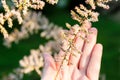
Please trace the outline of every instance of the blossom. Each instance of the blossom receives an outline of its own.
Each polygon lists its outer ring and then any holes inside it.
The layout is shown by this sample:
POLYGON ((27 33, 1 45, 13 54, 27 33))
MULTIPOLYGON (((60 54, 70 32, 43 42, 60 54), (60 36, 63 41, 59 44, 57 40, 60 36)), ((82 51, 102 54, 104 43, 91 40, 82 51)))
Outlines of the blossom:
POLYGON ((57 0, 46 0, 47 2, 53 5, 57 3, 59 1, 57 0))
POLYGON ((21 69, 19 68, 15 68, 17 69, 13 69, 13 71, 7 75, 4 75, 1 80, 21 80, 23 77, 23 73, 21 73, 21 69))
POLYGON ((60 35, 59 34, 62 29, 62 28, 57 26, 57 25, 54 24, 49 22, 47 18, 43 15, 42 14, 41 12, 37 13, 38 12, 33 12, 29 11, 28 13, 24 18, 23 22, 22 22, 23 24, 21 25, 21 29, 19 30, 15 28, 13 31, 13 32, 10 33, 8 37, 7 35, 7 38, 4 39, 4 43, 3 43, 6 47, 10 48, 12 43, 14 42, 17 43, 21 40, 24 39, 29 38, 29 36, 39 32, 41 29, 42 31, 40 34, 41 37, 45 37, 47 39, 53 38, 57 40, 57 38, 58 40, 60 35))
MULTIPOLYGON (((43 9, 44 5, 45 7, 45 2, 41 0, 12 0, 12 1, 14 4, 14 6, 12 6, 12 9, 10 9, 6 2, 6 0, 1 0, 1 2, 5 12, 4 16, 3 13, 0 13, 0 21, 1 19, 0 26, 1 24, 0 29, 1 29, 2 29, 2 31, 0 30, 1 34, 2 32, 3 34, 5 38, 6 37, 9 37, 5 35, 5 33, 4 34, 3 31, 3 28, 5 32, 6 31, 6 32, 8 31, 4 28, 3 27, 5 26, 3 26, 7 20, 8 24, 8 25, 11 29, 13 25, 13 21, 14 17, 13 19, 14 15, 18 20, 19 24, 23 24, 22 23, 24 19, 24 16, 26 16, 28 12, 29 8, 31 8, 39 10, 43 9)), ((54 4, 58 2, 58 0, 48 0, 46 1, 52 4, 54 4)))
POLYGON ((97 6, 101 7, 105 9, 109 9, 109 5, 106 4, 111 1, 113 0, 86 0, 86 3, 90 5, 92 8, 92 9, 96 9, 96 5, 97 6))
POLYGON ((38 50, 31 50, 31 55, 27 56, 29 57, 25 56, 24 56, 23 60, 20 60, 20 66, 24 68, 20 70, 24 73, 29 73, 34 70, 40 75, 41 75, 41 71, 39 70, 42 66, 43 68, 43 58, 41 54, 40 55, 38 50))
POLYGON ((76 12, 72 10, 71 11, 72 18, 77 21, 81 24, 85 21, 87 20, 91 22, 95 22, 99 20, 98 19, 99 13, 97 12, 92 11, 91 9, 87 9, 86 7, 81 4, 80 3, 80 7, 75 7, 76 12))

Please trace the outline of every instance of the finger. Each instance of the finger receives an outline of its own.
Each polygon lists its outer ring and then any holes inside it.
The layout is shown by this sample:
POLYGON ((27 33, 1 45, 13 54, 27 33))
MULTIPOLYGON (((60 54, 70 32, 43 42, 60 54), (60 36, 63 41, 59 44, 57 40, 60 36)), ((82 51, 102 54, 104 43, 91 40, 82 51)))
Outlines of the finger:
POLYGON ((79 69, 82 70, 84 71, 82 72, 85 72, 89 61, 90 55, 94 46, 96 43, 97 33, 97 29, 95 28, 90 28, 89 30, 90 34, 87 36, 87 40, 90 42, 85 42, 84 44, 83 51, 79 64, 79 69))
POLYGON ((61 71, 62 75, 62 79, 60 80, 71 80, 71 75, 69 71, 69 69, 70 71, 69 66, 63 66, 62 70, 61 71))
POLYGON ((56 69, 54 60, 50 54, 43 54, 44 62, 44 66, 41 78, 41 80, 50 80, 48 79, 54 80, 54 78, 56 74, 56 69), (53 75, 50 75, 51 74, 53 75))
POLYGON ((43 54, 44 62, 44 67, 47 68, 45 67, 50 67, 54 69, 56 69, 55 61, 54 60, 50 54, 43 54))
MULTIPOLYGON (((78 63, 81 55, 82 47, 83 49, 84 39, 82 38, 85 38, 86 34, 84 31, 80 31, 76 36, 74 39, 74 47, 77 49, 73 50, 72 54, 73 52, 73 55, 70 55, 70 63, 71 63, 73 67, 77 65, 78 67, 78 63)), ((91 23, 89 21, 85 21, 83 26, 81 27, 84 27, 88 32, 88 30, 91 26, 91 23)))
POLYGON ((79 78, 81 78, 81 76, 83 76, 80 71, 77 67, 75 67, 72 74, 71 79, 72 80, 83 80, 79 78))
POLYGON ((80 58, 82 49, 84 42, 84 40, 79 36, 85 37, 85 33, 81 31, 80 31, 78 35, 77 33, 76 40, 75 42, 74 40, 74 45, 75 49, 73 49, 71 53, 70 58, 69 65, 70 63, 72 67, 73 65, 73 67, 78 65, 78 62, 80 58))
POLYGON ((102 50, 103 48, 101 44, 96 44, 92 52, 89 64, 87 70, 87 75, 90 80, 98 80, 100 68, 101 62, 102 50))
POLYGON ((91 21, 90 23, 87 19, 85 22, 84 20, 83 26, 88 29, 91 28, 91 21))

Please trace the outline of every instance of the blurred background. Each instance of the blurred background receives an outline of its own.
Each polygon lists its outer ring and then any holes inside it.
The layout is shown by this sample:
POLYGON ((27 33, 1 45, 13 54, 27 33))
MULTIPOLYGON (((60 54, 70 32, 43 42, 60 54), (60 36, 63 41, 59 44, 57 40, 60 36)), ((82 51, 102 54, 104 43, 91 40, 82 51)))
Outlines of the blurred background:
MULTIPOLYGON (((120 1, 118 0, 117 2, 113 1, 109 3, 110 7, 111 7, 110 10, 105 10, 101 8, 97 8, 97 11, 102 14, 99 17, 99 21, 94 23, 93 22, 93 27, 96 27, 98 30, 98 43, 102 43, 104 47, 102 60, 101 67, 101 77, 100 75, 101 80, 120 80, 120 1)), ((12 48, 9 49, 4 46, 3 45, 3 37, 0 33, 0 77, 3 77, 1 76, 6 75, 14 69, 18 67, 19 67, 19 60, 23 58, 24 55, 29 55, 30 52, 28 51, 31 49, 37 49, 40 43, 45 43, 45 41, 39 37, 39 34, 31 35, 29 39, 22 40, 18 43, 20 44, 12 44, 12 48)), ((65 28, 65 23, 67 22, 73 25, 74 24, 78 22, 74 21, 71 19, 70 10, 74 8, 74 6, 78 6, 80 2, 81 3, 84 4, 84 0, 59 0, 59 2, 58 4, 53 6, 48 4, 44 7, 43 13, 49 20, 49 21, 54 23, 65 28)), ((36 73, 33 75, 26 75, 24 79, 22 80, 39 80, 39 79, 36 73), (34 78, 32 77, 35 76, 34 78)), ((1 4, 0 5, 0 11, 2 11, 1 4)), ((7 0, 9 4, 9 2, 11 0, 7 0)), ((8 29, 11 31, 12 31, 12 29, 8 29)))

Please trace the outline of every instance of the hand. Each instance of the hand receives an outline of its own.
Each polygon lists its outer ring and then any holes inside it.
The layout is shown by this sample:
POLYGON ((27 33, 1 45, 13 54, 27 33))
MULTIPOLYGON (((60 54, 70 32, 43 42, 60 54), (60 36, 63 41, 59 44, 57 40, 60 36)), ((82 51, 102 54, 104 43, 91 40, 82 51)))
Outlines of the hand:
MULTIPOLYGON (((87 40, 88 38, 89 42, 84 41, 84 40, 78 37, 76 40, 75 45, 81 52, 82 50, 82 53, 80 54, 74 54, 77 56, 71 56, 69 59, 69 61, 73 64, 71 65, 64 65, 62 69, 60 71, 59 71, 59 67, 60 67, 61 63, 59 62, 55 62, 55 61, 52 57, 52 56, 48 54, 44 54, 45 61, 45 65, 43 71, 42 79, 41 80, 94 80, 98 80, 100 68, 102 52, 102 45, 100 44, 96 44, 97 34, 97 30, 96 28, 92 28, 89 26, 87 26, 87 28, 90 33, 87 37, 87 40), (58 77, 55 79, 56 75, 58 71, 60 73, 56 76, 58 77)), ((86 34, 82 33, 80 34, 83 36, 86 34)), ((59 54, 63 53, 62 52, 61 50, 59 54)))

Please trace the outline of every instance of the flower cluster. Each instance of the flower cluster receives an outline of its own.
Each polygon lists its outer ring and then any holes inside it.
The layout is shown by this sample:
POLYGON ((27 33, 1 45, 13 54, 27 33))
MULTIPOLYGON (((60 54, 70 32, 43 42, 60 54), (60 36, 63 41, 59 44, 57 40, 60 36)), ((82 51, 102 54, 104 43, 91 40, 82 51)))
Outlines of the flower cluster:
POLYGON ((90 22, 95 22, 98 21, 98 16, 99 16, 99 13, 98 12, 95 12, 90 9, 89 11, 86 7, 84 7, 82 4, 80 4, 80 7, 75 7, 76 12, 74 12, 73 10, 71 10, 71 15, 72 15, 72 17, 74 20, 77 20, 79 23, 83 23, 86 20, 90 21, 90 22), (77 13, 76 13, 77 12, 77 13))
POLYGON ((40 21, 45 21, 45 19, 41 19, 41 13, 38 13, 38 14, 34 12, 33 14, 30 10, 28 13, 24 18, 23 24, 21 25, 21 29, 20 30, 16 29, 13 29, 15 30, 11 33, 9 35, 7 38, 4 38, 4 43, 3 44, 8 47, 11 47, 11 43, 15 42, 16 43, 20 42, 19 41, 19 40, 24 39, 29 37, 29 34, 37 33, 40 29, 40 24, 39 26, 40 22, 43 23, 40 21))
POLYGON ((101 7, 105 9, 109 9, 109 5, 106 4, 111 1, 113 0, 86 0, 86 3, 90 5, 92 8, 92 9, 96 9, 96 5, 97 6, 101 7))
POLYGON ((1 13, 0 14, 0 21, 1 19, 0 24, 0 33, 1 31, 4 36, 4 38, 7 38, 8 37, 8 33, 4 27, 3 26, 7 20, 8 24, 8 25, 11 29, 13 25, 12 20, 13 15, 17 17, 19 24, 21 24, 23 20, 19 11, 15 10, 16 9, 10 10, 8 5, 7 5, 5 0, 1 0, 1 2, 5 11, 5 14, 1 13))
POLYGON ((42 15, 42 14, 41 12, 37 13, 38 12, 33 12, 29 11, 28 13, 24 18, 23 25, 22 23, 21 28, 20 30, 16 29, 13 29, 15 30, 11 33, 9 35, 7 38, 4 38, 4 42, 3 44, 7 47, 9 48, 13 42, 18 43, 20 40, 25 39, 29 37, 29 35, 31 35, 35 33, 37 33, 41 30, 43 31, 40 33, 41 37, 44 37, 48 39, 51 38, 56 38, 56 40, 57 40, 59 36, 55 34, 61 33, 59 32, 63 29, 59 27, 58 26, 53 24, 54 23, 50 23, 46 17, 42 15))
POLYGON ((21 60, 20 61, 20 66, 24 68, 20 70, 22 71, 20 72, 25 73, 29 73, 34 70, 40 75, 41 75, 41 71, 39 70, 42 66, 43 68, 43 59, 42 54, 40 54, 39 50, 31 50, 31 54, 28 56, 23 56, 25 57, 21 60))
POLYGON ((53 5, 57 3, 59 1, 57 0, 47 0, 45 1, 53 5))
POLYGON ((10 72, 7 76, 5 75, 4 74, 1 80, 22 80, 23 76, 23 73, 21 73, 21 69, 19 68, 14 69, 11 73, 10 72))
MULTIPOLYGON (((26 13, 27 14, 29 9, 27 8, 39 9, 43 9, 44 5, 45 7, 45 2, 41 0, 12 0, 13 4, 14 2, 14 8, 13 5, 11 11, 8 5, 7 6, 6 0, 1 0, 1 2, 5 12, 5 14, 1 13, 0 14, 0 31, 4 36, 4 38, 7 38, 8 37, 8 33, 6 29, 4 27, 5 22, 7 21, 8 23, 8 25, 11 29, 13 25, 13 21, 12 23, 13 19, 13 17, 15 17, 16 16, 18 20, 19 24, 22 24, 24 17, 25 15, 26 17, 26 13)), ((59 1, 57 0, 45 0, 49 3, 51 4, 55 4, 59 1)))
POLYGON ((96 6, 103 7, 105 9, 109 9, 109 5, 106 4, 112 0, 86 0, 86 3, 90 5, 92 7, 89 9, 84 6, 85 5, 80 4, 80 7, 75 7, 75 11, 71 10, 71 14, 73 19, 77 21, 81 24, 83 24, 84 21, 87 20, 91 22, 95 22, 99 20, 98 19, 99 13, 94 11, 96 8, 96 6))
POLYGON ((76 54, 81 54, 82 52, 83 51, 79 51, 79 44, 76 44, 76 40, 80 38, 86 41, 87 42, 89 42, 86 37, 89 33, 87 29, 86 30, 86 26, 91 26, 91 23, 88 21, 84 21, 84 25, 83 23, 80 27, 78 24, 72 26, 68 24, 66 26, 70 27, 69 28, 69 30, 63 30, 61 33, 61 37, 62 45, 61 43, 59 54, 55 56, 55 61, 59 62, 60 60, 61 62, 61 64, 55 77, 55 80, 56 80, 57 77, 59 72, 62 68, 62 66, 63 68, 65 63, 66 65, 66 63, 70 65, 72 65, 72 63, 70 63, 69 59, 71 56, 75 56, 76 58, 76 54), (79 33, 85 33, 85 36, 83 36, 79 33))

